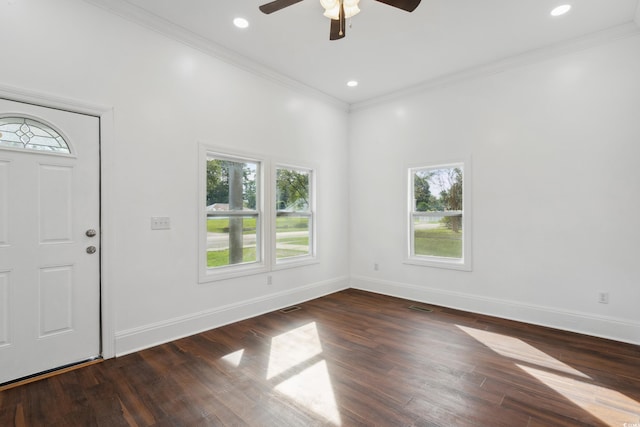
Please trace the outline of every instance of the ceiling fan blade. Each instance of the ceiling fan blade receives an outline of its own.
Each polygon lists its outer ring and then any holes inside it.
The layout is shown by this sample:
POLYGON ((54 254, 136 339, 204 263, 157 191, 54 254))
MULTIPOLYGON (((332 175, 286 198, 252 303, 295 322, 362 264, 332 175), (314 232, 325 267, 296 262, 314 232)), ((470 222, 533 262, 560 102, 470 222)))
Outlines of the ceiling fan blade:
POLYGON ((340 24, 340 20, 331 20, 330 36, 330 40, 338 40, 345 37, 345 34, 344 27, 341 32, 340 24))
POLYGON ((346 33, 346 22, 344 10, 344 5, 341 1, 341 4, 339 14, 339 20, 331 20, 330 35, 330 40, 337 40, 345 37, 346 33))
POLYGON ((417 7, 420 4, 421 0, 376 0, 376 1, 410 12, 414 11, 417 7))
POLYGON ((258 7, 262 12, 266 14, 270 14, 297 3, 304 0, 276 0, 262 5, 258 7))

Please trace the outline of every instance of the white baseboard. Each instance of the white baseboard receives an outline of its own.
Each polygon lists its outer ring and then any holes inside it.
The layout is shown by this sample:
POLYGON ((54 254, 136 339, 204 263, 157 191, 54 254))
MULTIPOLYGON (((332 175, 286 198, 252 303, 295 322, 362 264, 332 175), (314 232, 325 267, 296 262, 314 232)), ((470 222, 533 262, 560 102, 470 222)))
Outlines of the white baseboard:
POLYGON ((547 307, 528 305, 517 302, 433 289, 428 287, 356 276, 340 278, 314 283, 295 289, 229 305, 115 333, 115 355, 121 356, 201 332, 253 317, 346 289, 353 288, 416 301, 543 326, 640 345, 640 324, 614 318, 582 313, 563 311, 547 307))
POLYGON ((440 306, 517 321, 619 341, 640 345, 640 324, 621 319, 576 312, 562 311, 548 307, 529 305, 511 301, 433 289, 428 287, 358 276, 351 276, 351 287, 353 288, 440 306))
POLYGON ((115 333, 115 350, 116 356, 121 356, 171 341, 253 317, 349 288, 349 277, 342 277, 334 279, 310 284, 299 288, 213 309, 115 333))

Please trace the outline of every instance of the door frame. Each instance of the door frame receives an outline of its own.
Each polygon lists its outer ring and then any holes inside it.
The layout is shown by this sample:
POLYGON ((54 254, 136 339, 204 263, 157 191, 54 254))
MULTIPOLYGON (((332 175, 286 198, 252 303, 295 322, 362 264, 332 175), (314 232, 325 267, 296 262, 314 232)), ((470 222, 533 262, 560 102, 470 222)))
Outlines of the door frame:
POLYGON ((8 100, 97 117, 99 121, 99 151, 100 155, 99 164, 100 168, 99 187, 101 244, 100 255, 100 330, 101 356, 106 359, 115 357, 115 338, 112 289, 111 285, 110 250, 113 246, 110 228, 112 213, 111 207, 112 181, 113 171, 111 165, 115 164, 114 159, 114 142, 115 138, 114 125, 114 108, 73 99, 3 84, 0 83, 0 97, 8 100))

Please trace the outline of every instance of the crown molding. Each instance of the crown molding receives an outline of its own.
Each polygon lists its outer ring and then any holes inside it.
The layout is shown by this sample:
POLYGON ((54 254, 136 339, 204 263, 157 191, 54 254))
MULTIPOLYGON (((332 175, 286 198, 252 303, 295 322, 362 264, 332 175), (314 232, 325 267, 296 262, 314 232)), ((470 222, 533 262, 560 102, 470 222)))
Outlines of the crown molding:
POLYGON ((191 31, 143 9, 124 0, 83 0, 86 2, 129 21, 165 36, 172 40, 177 41, 245 71, 285 87, 315 98, 332 105, 345 111, 349 110, 349 104, 292 78, 208 39, 198 35, 191 31))
POLYGON ((30 104, 81 114, 99 117, 113 110, 110 106, 95 104, 76 99, 64 97, 58 95, 37 90, 27 89, 20 87, 0 83, 0 98, 30 104))
POLYGON ((361 102, 351 104, 350 112, 358 111, 419 93, 431 91, 472 79, 491 75, 505 71, 509 69, 525 66, 567 54, 584 50, 621 39, 640 35, 640 28, 634 21, 559 43, 532 50, 466 69, 439 77, 361 102))

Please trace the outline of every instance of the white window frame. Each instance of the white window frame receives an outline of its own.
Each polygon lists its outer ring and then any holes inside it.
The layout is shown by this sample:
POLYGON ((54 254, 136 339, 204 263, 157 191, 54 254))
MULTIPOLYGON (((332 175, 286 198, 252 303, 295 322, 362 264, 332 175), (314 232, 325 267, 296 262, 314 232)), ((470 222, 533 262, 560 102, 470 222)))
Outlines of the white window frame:
POLYGON ((269 199, 268 186, 265 186, 265 171, 269 170, 266 160, 255 156, 237 152, 233 152, 227 149, 200 144, 198 179, 199 185, 198 198, 198 231, 199 235, 198 266, 199 283, 205 283, 249 275, 268 272, 267 255, 265 251, 265 225, 267 220, 264 207, 265 200, 269 199), (206 185, 207 161, 212 157, 218 159, 239 162, 249 162, 257 164, 256 203, 256 210, 248 211, 229 215, 256 216, 256 244, 257 260, 253 262, 210 268, 207 264, 207 226, 206 185))
POLYGON ((468 271, 472 271, 472 231, 471 226, 472 222, 471 207, 471 162, 469 158, 462 161, 419 164, 406 166, 406 182, 407 206, 405 218, 406 241, 405 264, 468 271), (463 207, 462 211, 426 212, 415 211, 414 175, 417 171, 424 170, 446 169, 460 167, 463 173, 463 207), (463 243, 462 258, 455 258, 419 255, 415 255, 414 236, 414 218, 420 216, 452 216, 462 214, 463 243))
POLYGON ((272 177, 271 181, 272 189, 272 207, 273 217, 271 223, 271 233, 272 243, 271 247, 272 263, 272 269, 276 270, 290 268, 317 263, 316 248, 316 189, 317 173, 315 168, 309 167, 299 166, 283 163, 277 163, 272 170, 272 177), (281 259, 277 259, 277 233, 276 226, 277 216, 284 214, 278 211, 276 198, 277 190, 276 186, 277 174, 277 169, 286 169, 309 173, 309 212, 296 212, 291 215, 298 216, 307 216, 309 219, 309 254, 281 259))

